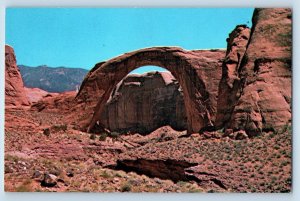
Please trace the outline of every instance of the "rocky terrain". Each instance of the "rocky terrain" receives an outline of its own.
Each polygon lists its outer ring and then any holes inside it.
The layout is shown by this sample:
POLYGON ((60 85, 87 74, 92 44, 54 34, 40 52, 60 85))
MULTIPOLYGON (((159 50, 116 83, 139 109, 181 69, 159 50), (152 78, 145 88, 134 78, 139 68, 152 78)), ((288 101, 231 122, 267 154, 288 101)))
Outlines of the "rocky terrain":
POLYGON ((44 65, 35 67, 31 67, 23 65, 18 65, 21 74, 24 82, 24 85, 29 88, 39 88, 45 91, 50 92, 58 93, 62 92, 78 90, 84 78, 88 71, 84 69, 78 68, 56 67, 51 67, 44 65))
POLYGON ((162 127, 146 136, 135 134, 116 136, 107 136, 90 134, 76 130, 64 123, 64 116, 53 113, 16 110, 6 110, 5 145, 5 191, 49 191, 53 192, 70 191, 109 192, 242 192, 291 192, 291 128, 288 124, 281 133, 265 132, 259 137, 249 139, 241 134, 235 133, 227 135, 224 131, 207 132, 202 135, 194 135, 186 137, 186 131, 178 132, 167 126, 162 127))
POLYGON ((227 39, 227 50, 195 50, 189 51, 174 47, 156 47, 137 50, 97 64, 86 76, 78 93, 74 91, 57 94, 38 95, 44 91, 32 92, 29 99, 16 64, 16 58, 11 47, 6 46, 6 82, 5 135, 5 191, 47 191, 56 192, 73 191, 96 192, 259 192, 292 192, 292 143, 291 108, 291 9, 255 9, 253 16, 253 25, 251 29, 244 25, 237 25, 227 39), (133 75, 125 76, 134 68, 150 64, 166 67, 177 80, 165 73, 149 73, 142 76, 133 75), (179 129, 172 125, 172 121, 184 124, 182 115, 176 110, 185 110, 186 120, 186 127, 179 129), (141 122, 147 127, 142 129, 136 124, 132 130, 132 122, 141 122), (147 110, 158 103, 159 107, 151 111, 147 110), (34 98, 42 96, 42 100, 35 102, 34 98), (137 107, 141 102, 146 105, 137 107))

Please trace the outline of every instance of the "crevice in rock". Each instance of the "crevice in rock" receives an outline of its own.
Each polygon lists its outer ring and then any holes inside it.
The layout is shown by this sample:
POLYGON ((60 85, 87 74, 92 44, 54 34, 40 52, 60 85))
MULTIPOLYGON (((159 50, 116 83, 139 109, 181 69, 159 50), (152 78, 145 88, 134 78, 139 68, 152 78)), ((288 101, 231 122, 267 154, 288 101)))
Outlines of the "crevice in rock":
POLYGON ((187 168, 197 165, 196 163, 190 163, 186 161, 176 160, 169 160, 171 159, 163 160, 153 160, 141 159, 137 159, 135 160, 118 160, 115 169, 120 170, 122 170, 126 172, 135 172, 139 174, 143 174, 153 178, 154 177, 156 177, 162 179, 169 179, 175 182, 182 181, 187 181, 191 180, 187 177, 185 170, 187 168))
POLYGON ((227 189, 223 183, 221 183, 223 182, 215 178, 214 178, 210 180, 220 187, 226 190, 227 190, 227 189))
POLYGON ((212 182, 213 184, 222 189, 227 190, 227 188, 223 183, 222 181, 214 177, 217 175, 205 172, 199 172, 195 173, 193 170, 187 169, 186 172, 186 177, 187 177, 189 181, 195 181, 200 186, 207 185, 207 184, 212 182))
MULTIPOLYGON (((212 176, 216 176, 216 175, 211 173, 205 172, 197 172, 197 174, 202 175, 212 176)), ((186 173, 194 173, 194 171, 190 169, 185 170, 186 173)))
POLYGON ((198 164, 179 160, 173 160, 169 159, 165 160, 156 160, 138 159, 135 160, 118 160, 117 165, 113 168, 118 170, 122 170, 126 172, 134 172, 138 174, 143 174, 147 176, 152 178, 156 177, 162 179, 167 179, 171 180, 175 183, 181 181, 192 181, 196 182, 200 186, 214 186, 221 189, 227 190, 227 188, 221 180, 217 179, 215 174, 207 172, 202 171, 198 172, 193 172, 195 171, 189 168, 194 167, 198 164))

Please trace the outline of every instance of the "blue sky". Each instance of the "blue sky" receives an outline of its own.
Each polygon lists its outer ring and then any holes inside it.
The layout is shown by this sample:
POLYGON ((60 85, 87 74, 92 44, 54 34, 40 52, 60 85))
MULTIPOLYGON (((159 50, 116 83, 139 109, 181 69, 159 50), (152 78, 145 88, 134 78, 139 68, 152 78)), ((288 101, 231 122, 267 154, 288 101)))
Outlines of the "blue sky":
MULTIPOLYGON (((235 26, 239 24, 246 24, 251 27, 251 21, 253 8, 218 8, 214 9, 210 8, 173 8, 171 9, 163 8, 66 8, 8 8, 6 11, 6 43, 14 47, 17 57, 18 64, 33 66, 44 65, 55 67, 59 66, 76 67, 90 69, 98 62, 106 60, 127 52, 146 47, 155 46, 179 46, 185 49, 199 49, 226 48, 226 39, 235 26)), ((148 67, 147 72, 154 67, 148 67)))

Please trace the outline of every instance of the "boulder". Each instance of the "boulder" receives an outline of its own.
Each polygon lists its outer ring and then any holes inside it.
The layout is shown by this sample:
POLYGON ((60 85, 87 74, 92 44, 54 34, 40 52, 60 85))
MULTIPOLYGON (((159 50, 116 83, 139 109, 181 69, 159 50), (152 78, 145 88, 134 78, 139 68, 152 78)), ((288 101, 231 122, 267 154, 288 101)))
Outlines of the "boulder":
POLYGON ((32 179, 36 179, 42 181, 44 178, 44 176, 42 172, 37 170, 35 170, 32 176, 32 179))
POLYGON ((54 174, 45 173, 44 176, 43 181, 42 179, 41 185, 45 187, 53 187, 57 184, 57 180, 58 180, 57 176, 53 175, 54 174))
POLYGON ((235 140, 241 140, 248 139, 248 136, 245 131, 241 130, 240 131, 234 132, 233 135, 235 140))

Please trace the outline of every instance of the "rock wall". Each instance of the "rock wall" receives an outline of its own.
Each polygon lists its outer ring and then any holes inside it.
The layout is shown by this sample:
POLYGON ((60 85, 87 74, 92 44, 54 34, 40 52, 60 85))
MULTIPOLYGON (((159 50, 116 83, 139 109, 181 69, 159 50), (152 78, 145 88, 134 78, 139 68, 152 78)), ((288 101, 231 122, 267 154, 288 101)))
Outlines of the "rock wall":
POLYGON ((187 130, 185 107, 184 105, 183 94, 179 84, 172 75, 170 72, 151 72, 142 75, 134 74, 130 74, 121 81, 114 90, 104 109, 101 120, 103 124, 112 131, 118 131, 123 133, 128 131, 143 134, 149 133, 158 128, 165 125, 169 125, 176 130, 187 130))
MULTIPOLYGON (((252 21, 253 25, 250 38, 246 46, 244 55, 240 63, 235 67, 237 76, 232 76, 224 74, 222 80, 226 80, 230 83, 233 83, 232 87, 234 90, 226 96, 219 96, 217 121, 219 126, 227 128, 232 128, 235 130, 245 129, 249 135, 257 135, 262 131, 275 130, 279 130, 291 120, 291 80, 292 72, 291 68, 292 52, 292 15, 290 9, 281 9, 255 9, 252 21), (225 103, 230 103, 226 109, 225 103), (223 114, 227 112, 227 116, 223 114)), ((223 66, 223 72, 227 69, 226 60, 223 66)), ((230 35, 234 38, 229 41, 235 40, 233 35, 230 35)))
POLYGON ((25 93, 23 81, 19 70, 16 63, 16 57, 13 48, 7 45, 5 47, 5 107, 19 107, 30 106, 30 103, 25 93))
POLYGON ((225 58, 222 65, 222 76, 221 80, 219 84, 218 99, 216 125, 218 127, 222 127, 224 124, 229 122, 231 117, 232 109, 234 105, 239 97, 238 92, 240 92, 240 86, 239 67, 246 50, 246 48, 250 35, 250 28, 244 25, 238 25, 229 35, 227 39, 227 49, 225 58))

